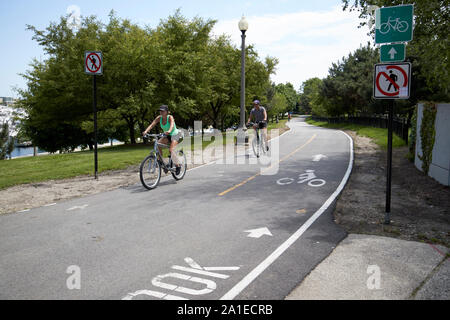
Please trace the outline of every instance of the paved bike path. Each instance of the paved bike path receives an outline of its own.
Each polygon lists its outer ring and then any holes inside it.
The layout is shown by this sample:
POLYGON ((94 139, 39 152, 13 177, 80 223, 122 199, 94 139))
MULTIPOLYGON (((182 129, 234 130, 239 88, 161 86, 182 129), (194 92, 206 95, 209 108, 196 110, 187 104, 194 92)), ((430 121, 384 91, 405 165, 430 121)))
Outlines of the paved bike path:
POLYGON ((329 210, 320 216, 304 234, 241 291, 234 289, 313 215, 339 186, 348 168, 349 158, 349 140, 343 133, 293 123, 291 131, 279 138, 282 163, 276 175, 257 175, 260 171, 258 165, 228 165, 212 164, 188 172, 184 180, 176 182, 172 179, 164 179, 156 190, 148 191, 139 185, 32 210, 28 213, 0 216, 0 298, 7 299, 120 299, 125 297, 138 299, 151 297, 197 299, 219 299, 229 294, 238 299, 282 299, 323 259, 344 236, 344 232, 334 225, 329 210), (315 170, 316 178, 327 181, 322 187, 311 187, 306 183, 276 184, 282 178, 296 179, 306 170, 315 170), (81 271, 81 290, 68 290, 66 284, 68 276, 67 268, 73 265, 79 266, 81 271), (272 235, 263 235, 259 238, 250 238, 245 230, 268 228, 272 235), (318 161, 311 161, 318 153, 328 156, 318 161), (243 182, 243 184, 223 195, 219 194, 243 182))

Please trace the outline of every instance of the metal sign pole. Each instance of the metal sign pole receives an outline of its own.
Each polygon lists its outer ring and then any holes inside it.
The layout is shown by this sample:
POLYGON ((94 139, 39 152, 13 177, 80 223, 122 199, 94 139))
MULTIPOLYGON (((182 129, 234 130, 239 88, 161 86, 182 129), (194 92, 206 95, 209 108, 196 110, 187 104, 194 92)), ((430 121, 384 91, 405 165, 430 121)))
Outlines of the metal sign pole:
POLYGON ((98 139, 97 132, 97 92, 96 79, 96 75, 93 75, 93 102, 94 122, 94 145, 95 143, 94 149, 95 169, 95 178, 97 181, 98 177, 98 160, 97 143, 98 139))
POLYGON ((98 180, 98 138, 97 115, 97 90, 96 75, 103 75, 103 57, 102 52, 98 51, 86 51, 85 54, 84 64, 85 66, 85 73, 93 76, 93 102, 94 124, 94 151, 95 173, 95 179, 98 180))
POLYGON ((387 177, 386 200, 386 208, 385 219, 384 224, 390 224, 391 199, 391 188, 392 166, 392 149, 393 127, 393 112, 395 104, 395 100, 393 98, 389 106, 388 131, 388 141, 387 164, 387 177))

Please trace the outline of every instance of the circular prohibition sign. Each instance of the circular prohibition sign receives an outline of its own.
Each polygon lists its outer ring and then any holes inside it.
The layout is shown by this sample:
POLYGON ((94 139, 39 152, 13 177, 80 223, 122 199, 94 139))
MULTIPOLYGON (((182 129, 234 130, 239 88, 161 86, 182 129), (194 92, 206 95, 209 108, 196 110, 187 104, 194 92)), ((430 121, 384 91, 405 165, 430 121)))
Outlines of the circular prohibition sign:
MULTIPOLYGON (((383 95, 390 96, 395 96, 399 94, 399 90, 400 88, 398 84, 394 81, 384 72, 380 72, 377 76, 376 81, 376 85, 378 89, 383 95), (397 91, 393 92, 394 93, 387 92, 382 89, 379 83, 381 76, 381 75, 385 76, 388 81, 390 81, 397 91)), ((386 68, 387 70, 394 69, 399 70, 402 74, 404 78, 404 82, 402 86, 405 87, 408 85, 408 77, 406 73, 402 68, 398 66, 393 65, 391 66, 387 66, 386 68)))
POLYGON ((87 57, 85 63, 86 66, 89 71, 93 73, 97 73, 100 70, 102 62, 100 58, 97 53, 93 52, 91 52, 87 57), (95 54, 96 60, 98 63, 98 67, 97 65, 91 58, 91 56, 94 56, 95 54), (89 59, 94 67, 95 65, 95 68, 93 69, 90 68, 88 62, 89 59))

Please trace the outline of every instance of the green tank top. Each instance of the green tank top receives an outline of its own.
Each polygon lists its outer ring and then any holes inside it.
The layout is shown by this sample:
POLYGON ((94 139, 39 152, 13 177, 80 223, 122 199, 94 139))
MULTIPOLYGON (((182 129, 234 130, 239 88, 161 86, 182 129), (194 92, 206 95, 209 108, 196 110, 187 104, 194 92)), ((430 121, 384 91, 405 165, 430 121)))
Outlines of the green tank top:
MULTIPOLYGON (((163 119, 161 115, 160 121, 160 125, 163 131, 166 132, 170 129, 170 123, 169 118, 170 116, 167 117, 167 120, 165 125, 163 125, 162 120, 163 119)), ((176 135, 178 134, 178 130, 174 121, 174 126, 171 132, 170 133, 171 136, 176 135)))

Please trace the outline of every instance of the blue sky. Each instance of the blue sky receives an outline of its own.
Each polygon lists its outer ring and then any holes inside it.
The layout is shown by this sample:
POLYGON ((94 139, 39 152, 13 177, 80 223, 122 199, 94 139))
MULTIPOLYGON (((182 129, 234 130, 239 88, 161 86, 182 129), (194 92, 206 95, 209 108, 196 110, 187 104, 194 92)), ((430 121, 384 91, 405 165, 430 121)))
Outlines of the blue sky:
POLYGON ((25 82, 18 74, 26 71, 33 58, 44 58, 43 52, 32 38, 32 32, 26 30, 27 23, 43 30, 52 22, 58 22, 61 15, 65 15, 70 6, 78 6, 82 16, 95 15, 106 22, 109 11, 114 8, 120 18, 127 18, 142 25, 156 26, 161 20, 174 13, 177 8, 181 8, 182 14, 189 18, 197 16, 207 19, 211 18, 218 21, 214 30, 215 34, 228 33, 236 44, 240 45, 240 33, 237 24, 243 14, 247 17, 249 28, 247 35, 247 43, 253 44, 262 59, 267 55, 279 58, 280 62, 277 72, 271 79, 277 83, 292 82, 297 90, 303 81, 315 76, 324 78, 331 64, 370 40, 365 29, 357 29, 359 22, 357 13, 342 12, 341 0, 280 0, 276 1, 230 0, 225 1, 187 0, 146 1, 142 0, 130 0, 126 1, 112 0, 81 1, 71 0, 18 0, 12 1, 0 0, 0 37, 2 44, 0 51, 0 96, 17 96, 11 89, 16 86, 25 89, 25 82))

